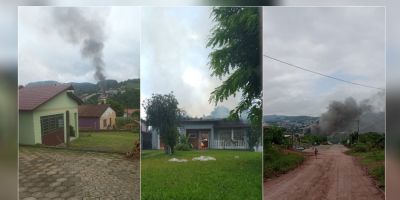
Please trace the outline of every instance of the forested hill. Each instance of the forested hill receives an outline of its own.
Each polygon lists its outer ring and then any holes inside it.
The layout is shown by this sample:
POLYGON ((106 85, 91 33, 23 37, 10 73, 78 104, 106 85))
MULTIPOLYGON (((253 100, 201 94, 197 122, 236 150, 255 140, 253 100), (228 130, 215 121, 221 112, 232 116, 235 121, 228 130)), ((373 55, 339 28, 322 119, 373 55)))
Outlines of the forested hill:
POLYGON ((297 122, 299 123, 318 120, 319 118, 320 117, 304 116, 295 116, 277 115, 264 115, 263 118, 263 122, 268 123, 285 122, 297 122))

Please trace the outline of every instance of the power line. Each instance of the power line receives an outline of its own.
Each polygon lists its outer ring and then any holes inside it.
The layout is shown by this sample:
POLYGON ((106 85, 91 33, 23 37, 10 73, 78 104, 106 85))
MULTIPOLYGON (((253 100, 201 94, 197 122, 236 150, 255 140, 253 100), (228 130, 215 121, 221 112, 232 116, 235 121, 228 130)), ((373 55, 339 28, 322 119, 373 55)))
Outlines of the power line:
POLYGON ((264 55, 264 57, 271 59, 276 61, 290 66, 293 67, 309 72, 322 76, 333 79, 339 81, 345 82, 346 83, 360 86, 369 88, 381 90, 385 91, 385 89, 368 85, 362 84, 357 83, 349 81, 339 78, 324 74, 314 71, 298 66, 284 61, 267 55, 264 55))

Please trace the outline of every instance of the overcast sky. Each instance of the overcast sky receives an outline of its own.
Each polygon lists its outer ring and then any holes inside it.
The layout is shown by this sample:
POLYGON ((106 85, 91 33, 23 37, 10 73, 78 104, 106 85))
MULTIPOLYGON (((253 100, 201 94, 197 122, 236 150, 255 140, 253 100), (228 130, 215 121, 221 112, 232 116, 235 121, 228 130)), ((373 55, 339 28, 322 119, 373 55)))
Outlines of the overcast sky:
MULTIPOLYGON (((68 43, 60 34, 56 28, 57 26, 54 22, 53 9, 64 9, 66 8, 40 7, 19 7, 19 30, 18 34, 19 40, 19 84, 25 84, 34 81, 53 80, 61 82, 97 82, 94 77, 95 69, 90 59, 84 58, 80 55, 80 45, 68 43)), ((103 55, 105 65, 104 72, 106 79, 114 79, 120 81, 139 77, 140 73, 140 7, 83 7, 80 8, 88 19, 101 21, 104 26, 104 33, 105 37, 103 55)))
MULTIPOLYGON (((172 91, 179 102, 180 107, 187 111, 190 116, 202 117, 204 115, 208 115, 214 108, 214 104, 210 104, 208 100, 213 89, 222 83, 218 78, 210 77, 211 72, 208 64, 209 60, 208 55, 212 49, 206 48, 206 44, 210 35, 210 30, 213 25, 210 15, 211 7, 157 7, 146 7, 142 9, 142 24, 141 63, 141 96, 142 100, 151 97, 152 94, 166 94, 172 91)), ((218 105, 222 105, 231 109, 236 104, 237 100, 231 98, 227 101, 218 105)), ((144 109, 142 109, 142 118, 144 115, 144 109)))
MULTIPOLYGON (((376 87, 385 88, 385 9, 381 7, 334 7, 330 8, 314 7, 307 8, 303 7, 264 7, 263 26, 263 50, 265 54, 299 66, 357 83, 369 85, 376 87)), ((263 63, 263 114, 305 115, 317 116, 325 111, 330 102, 334 100, 343 100, 348 97, 352 97, 359 101, 370 97, 376 94, 378 90, 351 85, 333 80, 313 74, 264 58, 263 63)))

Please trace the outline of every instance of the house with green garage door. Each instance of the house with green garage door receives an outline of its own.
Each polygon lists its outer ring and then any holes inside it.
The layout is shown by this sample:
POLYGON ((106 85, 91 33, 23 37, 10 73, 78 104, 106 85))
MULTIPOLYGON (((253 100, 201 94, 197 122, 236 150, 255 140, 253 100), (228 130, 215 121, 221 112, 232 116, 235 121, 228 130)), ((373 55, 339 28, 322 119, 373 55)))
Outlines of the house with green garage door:
POLYGON ((64 144, 73 139, 79 137, 78 111, 78 107, 82 102, 78 97, 74 95, 74 88, 69 84, 50 84, 47 85, 20 87, 19 92, 19 144, 29 144, 27 145, 41 144, 53 146, 64 144))

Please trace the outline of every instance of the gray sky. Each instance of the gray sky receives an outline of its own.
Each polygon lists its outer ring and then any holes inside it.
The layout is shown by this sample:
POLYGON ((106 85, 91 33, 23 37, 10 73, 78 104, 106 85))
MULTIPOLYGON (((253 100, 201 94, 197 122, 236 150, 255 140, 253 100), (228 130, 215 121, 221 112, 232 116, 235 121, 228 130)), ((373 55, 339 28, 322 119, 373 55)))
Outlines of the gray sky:
MULTIPOLYGON (((82 57, 80 51, 80 46, 66 42, 61 36, 55 27, 52 9, 66 9, 64 8, 42 7, 19 7, 19 53, 18 57, 19 63, 19 84, 25 84, 33 81, 54 80, 61 82, 97 82, 94 77, 95 69, 90 60, 82 57)), ((120 81, 139 77, 140 71, 140 7, 82 7, 83 12, 89 20, 100 20, 104 25, 104 33, 105 37, 103 53, 103 57, 105 65, 104 70, 104 74, 107 79, 115 79, 120 81)))
MULTIPOLYGON (((315 7, 265 7, 263 19, 263 53, 296 65, 350 81, 382 88, 385 88, 385 9, 381 7, 333 7, 329 8, 315 7)), ((334 100, 343 100, 350 96, 359 101, 370 97, 376 94, 378 90, 351 85, 326 78, 285 65, 269 59, 263 58, 263 93, 264 97, 263 114, 308 115, 316 116, 325 111, 330 102, 334 100)))
MULTIPOLYGON (((210 77, 211 72, 208 64, 209 60, 208 55, 211 50, 205 47, 210 35, 210 31, 213 23, 210 17, 211 7, 146 7, 142 9, 142 26, 141 61, 141 96, 142 100, 151 97, 152 94, 166 94, 173 91, 181 107, 191 116, 199 116, 207 115, 214 109, 214 104, 210 104, 208 100, 213 89, 221 84, 220 80, 214 77, 210 77)), ((231 109, 238 101, 232 98, 221 104, 231 109)), ((142 109, 142 118, 144 115, 144 109, 142 109)))

